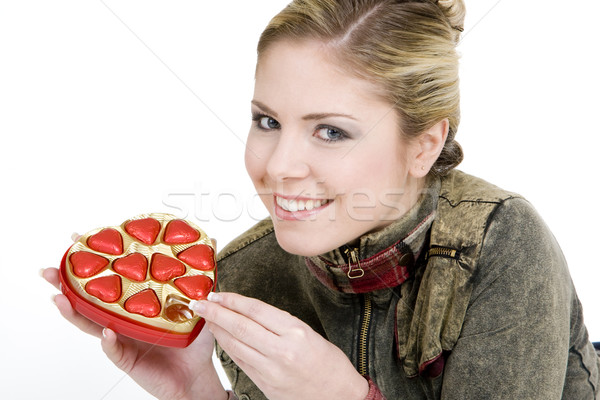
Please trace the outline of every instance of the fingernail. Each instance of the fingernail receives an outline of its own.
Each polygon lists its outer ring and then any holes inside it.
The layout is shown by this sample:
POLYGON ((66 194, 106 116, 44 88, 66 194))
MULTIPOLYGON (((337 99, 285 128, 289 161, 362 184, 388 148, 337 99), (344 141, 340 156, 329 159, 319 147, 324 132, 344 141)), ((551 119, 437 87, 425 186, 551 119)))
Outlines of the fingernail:
POLYGON ((52 294, 51 297, 51 301, 55 304, 56 304, 55 297, 56 299, 56 295, 54 294, 52 294))
POLYGON ((105 328, 102 330, 102 334, 103 338, 107 338, 107 329, 109 328, 105 328))
POLYGON ((39 276, 42 277, 43 277, 43 274, 45 269, 43 268, 41 268, 38 273, 39 273, 39 276))
POLYGON ((214 292, 210 292, 207 296, 207 300, 211 301, 212 302, 220 302, 222 299, 221 295, 218 295, 220 294, 214 292))
POLYGON ((73 234, 72 232, 71 238, 73 242, 75 242, 82 236, 76 232, 74 232, 73 234))
POLYGON ((191 309, 198 314, 203 314, 206 310, 206 308, 205 301, 193 301, 195 302, 190 302, 189 307, 191 309))
POLYGON ((196 300, 190 300, 190 302, 188 304, 188 308, 192 310, 193 310, 196 305, 197 302, 198 304, 198 301, 196 300))

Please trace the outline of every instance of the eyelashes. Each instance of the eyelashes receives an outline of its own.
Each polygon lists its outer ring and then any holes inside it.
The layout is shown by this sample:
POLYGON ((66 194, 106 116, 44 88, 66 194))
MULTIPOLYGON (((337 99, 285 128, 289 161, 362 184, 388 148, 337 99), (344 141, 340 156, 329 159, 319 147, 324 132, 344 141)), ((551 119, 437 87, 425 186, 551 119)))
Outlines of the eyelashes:
POLYGON ((342 141, 348 139, 349 137, 346 132, 334 127, 325 125, 326 126, 319 126, 314 135, 327 143, 336 142, 342 141))
MULTIPOLYGON (((329 125, 320 124, 316 126, 314 131, 313 136, 326 143, 330 143, 339 142, 351 138, 345 131, 336 127, 329 125)), ((264 131, 275 131, 281 129, 281 124, 274 118, 266 114, 253 112, 252 117, 253 125, 258 129, 264 131)))
POLYGON ((279 122, 273 118, 265 114, 259 113, 252 113, 252 120, 254 121, 254 125, 259 129, 267 131, 270 130, 275 130, 280 128, 279 122))

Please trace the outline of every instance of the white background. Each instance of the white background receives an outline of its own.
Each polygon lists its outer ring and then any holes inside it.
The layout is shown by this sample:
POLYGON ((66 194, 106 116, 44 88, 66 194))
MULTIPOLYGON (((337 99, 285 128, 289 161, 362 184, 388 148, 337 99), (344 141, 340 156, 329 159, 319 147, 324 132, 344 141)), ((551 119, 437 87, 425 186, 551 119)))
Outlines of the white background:
MULTIPOLYGON (((38 277, 38 269, 58 265, 74 231, 82 233, 101 226, 116 225, 138 213, 167 212, 192 219, 219 241, 220 247, 266 214, 258 203, 243 167, 243 144, 250 121, 249 103, 252 91, 256 41, 265 24, 287 1, 80 1, 0 1, 0 194, 1 229, 0 270, 2 274, 0 333, 0 398, 120 399, 151 398, 105 358, 96 339, 84 335, 61 318, 50 299, 55 290, 38 277)), ((600 342, 599 256, 600 234, 597 201, 600 89, 598 52, 600 3, 587 0, 557 1, 467 0, 468 14, 461 52, 462 123, 457 136, 467 154, 462 169, 529 198, 556 235, 568 259, 592 339, 600 342)))

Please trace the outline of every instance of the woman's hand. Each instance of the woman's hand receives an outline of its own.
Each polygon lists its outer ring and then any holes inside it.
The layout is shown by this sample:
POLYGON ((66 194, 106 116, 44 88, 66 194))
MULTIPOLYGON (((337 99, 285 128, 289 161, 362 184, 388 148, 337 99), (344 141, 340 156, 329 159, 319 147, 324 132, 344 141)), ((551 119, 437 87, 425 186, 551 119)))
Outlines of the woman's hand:
MULTIPOLYGON (((118 367, 125 372, 144 389, 159 399, 226 399, 227 395, 212 364, 212 355, 214 339, 208 329, 203 329, 195 341, 185 348, 171 348, 153 345, 122 336, 91 321, 74 310, 66 296, 58 294, 54 299, 56 305, 62 315, 69 321, 83 331, 100 338, 103 350, 111 361, 118 367)), ((49 268, 42 271, 42 277, 59 289, 59 271, 55 268, 49 268)))
POLYGON ((322 398, 355 400, 361 400, 366 397, 369 389, 367 380, 360 375, 343 352, 325 339, 300 320, 285 312, 260 301, 232 293, 212 293, 209 297, 211 301, 203 301, 196 303, 193 309, 207 321, 207 326, 214 335, 220 345, 232 359, 264 393, 266 397, 272 400, 287 399, 298 399, 302 400, 322 398))

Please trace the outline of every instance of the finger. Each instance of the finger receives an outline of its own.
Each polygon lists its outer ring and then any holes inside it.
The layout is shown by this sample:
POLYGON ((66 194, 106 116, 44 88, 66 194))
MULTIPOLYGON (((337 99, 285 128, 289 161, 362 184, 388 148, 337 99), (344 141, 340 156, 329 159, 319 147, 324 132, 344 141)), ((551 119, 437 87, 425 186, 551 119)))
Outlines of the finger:
POLYGON ((60 287, 59 270, 56 268, 48 268, 40 270, 40 274, 44 279, 50 283, 56 288, 60 291, 60 287))
POLYGON ((209 322, 208 321, 206 326, 213 335, 221 347, 237 365, 241 368, 248 374, 250 369, 255 369, 255 366, 261 366, 264 368, 268 361, 268 358, 262 353, 256 349, 250 346, 246 343, 237 339, 226 330, 216 324, 209 322))
MULTIPOLYGON (((63 294, 59 294, 53 297, 54 302, 62 316, 70 322, 77 326, 80 330, 97 337, 101 337, 101 327, 97 324, 91 321, 74 310, 69 300, 63 294)), ((59 270, 55 268, 48 268, 41 271, 41 275, 50 283, 55 287, 60 290, 59 270)))
POLYGON ((79 313, 72 307, 70 302, 67 297, 61 294, 59 294, 54 297, 54 301, 62 316, 77 327, 84 332, 97 337, 101 337, 102 327, 88 319, 79 313))
POLYGON ((237 346, 237 341, 266 355, 267 344, 272 343, 277 339, 277 335, 267 329, 250 318, 215 303, 208 301, 200 301, 191 305, 193 310, 199 315, 206 319, 208 327, 215 332, 219 332, 221 340, 226 340, 232 344, 228 347, 237 346), (228 336, 223 335, 222 330, 227 332, 228 336), (232 340, 235 339, 235 344, 232 340))
POLYGON ((213 247, 214 247, 214 248, 216 252, 217 246, 217 240, 214 238, 212 238, 210 239, 213 247))
POLYGON ((111 361, 119 368, 125 371, 125 372, 129 372, 129 368, 124 356, 125 352, 124 345, 118 340, 118 336, 115 332, 108 328, 102 329, 101 345, 104 352, 111 361))
POLYGON ((256 299, 233 293, 219 292, 221 293, 211 293, 209 296, 210 303, 217 303, 222 306, 239 314, 243 315, 259 324, 268 330, 276 334, 281 334, 291 327, 297 325, 297 319, 287 312, 256 299))
MULTIPOLYGON (((243 343, 238 341, 225 330, 217 325, 212 323, 207 323, 207 327, 211 330, 222 349, 226 352, 233 362, 260 388, 267 386, 273 383, 273 373, 279 369, 277 364, 281 358, 279 357, 273 358, 272 355, 267 355, 243 343)), ((272 341, 267 345, 276 347, 272 341)))

